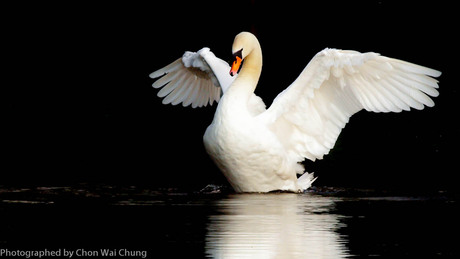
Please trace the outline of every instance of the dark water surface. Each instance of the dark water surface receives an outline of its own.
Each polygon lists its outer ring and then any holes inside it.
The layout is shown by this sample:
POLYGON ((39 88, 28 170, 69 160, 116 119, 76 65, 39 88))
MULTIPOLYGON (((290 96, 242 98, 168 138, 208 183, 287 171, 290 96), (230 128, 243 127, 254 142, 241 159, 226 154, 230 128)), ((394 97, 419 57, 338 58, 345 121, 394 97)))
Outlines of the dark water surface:
POLYGON ((317 187, 303 194, 283 193, 255 194, 236 194, 216 188, 193 192, 182 192, 176 189, 151 189, 132 186, 90 185, 82 184, 70 187, 54 187, 0 188, 0 252, 27 251, 40 251, 49 250, 60 251, 62 259, 64 250, 74 252, 72 259, 83 256, 103 257, 101 252, 105 249, 125 258, 328 258, 364 258, 372 256, 391 258, 458 258, 459 253, 457 236, 459 229, 458 197, 449 193, 440 192, 423 195, 389 193, 381 191, 317 187))

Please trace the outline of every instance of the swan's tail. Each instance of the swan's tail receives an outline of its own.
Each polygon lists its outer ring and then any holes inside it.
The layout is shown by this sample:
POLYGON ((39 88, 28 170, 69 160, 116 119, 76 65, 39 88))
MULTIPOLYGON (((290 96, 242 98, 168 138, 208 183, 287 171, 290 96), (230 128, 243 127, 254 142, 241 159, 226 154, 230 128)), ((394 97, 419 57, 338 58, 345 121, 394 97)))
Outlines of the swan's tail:
POLYGON ((297 183, 302 192, 309 188, 313 182, 318 178, 316 177, 314 177, 314 173, 310 173, 306 172, 304 174, 299 177, 297 183))

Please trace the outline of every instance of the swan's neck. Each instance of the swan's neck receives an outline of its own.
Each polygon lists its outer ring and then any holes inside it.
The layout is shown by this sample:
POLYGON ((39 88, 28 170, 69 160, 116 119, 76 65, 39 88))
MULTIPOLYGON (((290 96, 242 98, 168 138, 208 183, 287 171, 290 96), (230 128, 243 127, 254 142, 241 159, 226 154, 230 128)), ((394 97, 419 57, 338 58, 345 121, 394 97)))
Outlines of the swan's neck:
POLYGON ((240 101, 246 105, 249 99, 254 92, 258 82, 261 73, 262 67, 262 55, 260 46, 258 42, 256 42, 254 47, 248 56, 244 59, 244 63, 238 76, 233 83, 226 94, 235 97, 240 101))

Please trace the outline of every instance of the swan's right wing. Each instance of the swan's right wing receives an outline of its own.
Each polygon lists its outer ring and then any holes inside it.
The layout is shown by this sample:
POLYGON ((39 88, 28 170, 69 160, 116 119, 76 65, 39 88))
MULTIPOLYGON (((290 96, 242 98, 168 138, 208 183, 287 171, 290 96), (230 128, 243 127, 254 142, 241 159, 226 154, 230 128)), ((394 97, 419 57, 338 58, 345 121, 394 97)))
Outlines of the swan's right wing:
POLYGON ((214 101, 219 102, 222 92, 225 92, 235 78, 229 75, 230 67, 225 61, 218 58, 207 48, 203 48, 197 52, 185 52, 183 56, 167 66, 150 74, 151 79, 161 77, 151 85, 155 88, 159 88, 164 87, 156 94, 161 98, 165 97, 162 102, 164 104, 171 104, 176 105, 180 103, 185 107, 191 104, 192 108, 207 106, 208 102, 211 106, 214 101))

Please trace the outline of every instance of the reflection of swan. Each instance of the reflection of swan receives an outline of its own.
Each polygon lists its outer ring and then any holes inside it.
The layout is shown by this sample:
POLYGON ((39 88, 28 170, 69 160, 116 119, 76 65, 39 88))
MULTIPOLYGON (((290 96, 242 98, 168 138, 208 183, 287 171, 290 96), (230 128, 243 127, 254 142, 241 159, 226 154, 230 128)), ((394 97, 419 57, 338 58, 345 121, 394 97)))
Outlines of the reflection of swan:
MULTIPOLYGON (((363 109, 376 112, 398 112, 412 108, 423 109, 424 105, 432 107, 434 103, 428 96, 437 96, 437 81, 432 78, 441 75, 438 71, 399 60, 388 58, 372 52, 366 53, 328 49, 321 51, 314 57, 296 80, 285 90, 277 96, 270 108, 266 110, 263 101, 254 94, 262 68, 262 55, 259 43, 255 36, 246 32, 237 35, 234 41, 232 50, 235 59, 231 68, 223 61, 217 58, 206 48, 196 53, 187 52, 183 57, 170 65, 151 74, 152 79, 168 73, 152 85, 157 88, 166 85, 158 94, 167 103, 200 106, 219 101, 213 122, 207 129, 204 138, 205 148, 237 192, 267 192, 273 190, 286 190, 297 191, 307 189, 313 180, 312 175, 307 173, 297 179, 297 174, 304 174, 304 167, 298 163, 307 158, 311 160, 320 159, 333 147, 340 132, 353 114, 363 109), (241 69, 238 78, 233 77, 241 69), (221 88, 224 93, 220 100, 221 88)), ((287 50, 281 50, 279 63, 283 63, 284 56, 294 55, 287 50)))
POLYGON ((334 207, 334 198, 316 196, 307 194, 303 195, 289 194, 237 194, 218 202, 217 207, 221 214, 210 216, 206 241, 206 252, 209 257, 216 258, 340 258, 347 256, 344 240, 334 231, 339 227, 339 215, 331 214, 330 210, 334 207))

